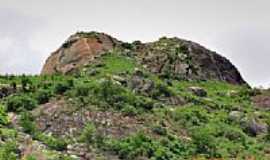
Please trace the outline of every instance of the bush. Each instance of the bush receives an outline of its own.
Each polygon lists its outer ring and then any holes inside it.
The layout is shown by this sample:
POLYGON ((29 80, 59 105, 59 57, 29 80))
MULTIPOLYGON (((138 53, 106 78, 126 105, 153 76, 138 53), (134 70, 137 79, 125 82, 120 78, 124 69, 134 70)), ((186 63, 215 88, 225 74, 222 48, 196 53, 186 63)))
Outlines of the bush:
POLYGON ((79 84, 81 85, 76 86, 75 91, 76 96, 81 96, 85 97, 89 95, 90 93, 90 87, 84 84, 79 84))
POLYGON ((39 104, 44 104, 48 102, 49 102, 50 98, 52 97, 52 93, 48 90, 41 89, 43 90, 39 90, 36 95, 36 99, 39 104))
POLYGON ((8 98, 7 103, 7 110, 13 112, 18 112, 26 110, 30 110, 34 109, 37 105, 36 99, 35 101, 33 98, 24 95, 20 96, 16 95, 18 96, 13 96, 8 98))
POLYGON ((7 138, 11 139, 15 139, 17 136, 17 131, 15 129, 11 129, 2 127, 0 127, 0 134, 2 139, 9 139, 7 138))
POLYGON ((156 125, 152 127, 152 131, 157 134, 160 135, 166 135, 167 133, 167 132, 166 128, 163 127, 159 125, 156 125))
POLYGON ((8 117, 6 112, 5 111, 4 107, 0 104, 0 125, 4 125, 8 124, 8 117))
POLYGON ((128 103, 128 98, 129 98, 126 90, 119 85, 115 84, 110 80, 105 80, 100 84, 94 87, 94 94, 99 100, 107 103, 107 107, 111 106, 115 108, 116 109, 121 110, 126 103, 128 103))
POLYGON ((24 75, 23 75, 21 79, 21 84, 23 91, 28 91, 29 90, 31 85, 32 85, 32 83, 30 79, 24 75))
POLYGON ((165 85, 158 83, 160 84, 157 84, 154 91, 152 91, 151 96, 155 99, 157 99, 161 96, 169 97, 173 95, 173 92, 165 85))
POLYGON ((70 81, 59 82, 55 84, 54 91, 54 93, 58 94, 62 94, 65 93, 65 92, 73 87, 73 81, 70 80, 70 81))
POLYGON ((122 98, 121 98, 120 94, 124 92, 125 91, 121 88, 122 87, 115 84, 110 80, 106 80, 104 81, 98 86, 97 85, 96 91, 99 95, 101 99, 104 99, 107 103, 112 104, 116 103, 117 101, 121 101, 122 98))
POLYGON ((50 149, 60 151, 66 150, 67 146, 67 143, 65 139, 53 137, 53 136, 42 134, 44 133, 38 133, 33 137, 36 139, 43 142, 43 143, 47 145, 50 149))
POLYGON ((160 141, 155 140, 148 136, 142 133, 138 133, 136 134, 128 137, 118 141, 113 140, 108 143, 107 142, 107 146, 118 154, 121 159, 133 160, 139 157, 142 157, 150 159, 161 160, 175 160, 183 158, 183 159, 186 157, 187 149, 179 140, 173 138, 169 139, 165 138, 160 141))
POLYGON ((122 47, 127 49, 131 49, 129 50, 133 49, 133 45, 129 43, 122 43, 122 47))
POLYGON ((183 107, 177 108, 173 113, 172 111, 172 116, 174 120, 179 122, 185 126, 190 127, 194 126, 198 126, 207 123, 209 120, 209 115, 205 109, 200 106, 185 106, 187 107, 183 107))
POLYGON ((92 94, 96 97, 92 97, 92 103, 94 103, 97 105, 102 106, 106 108, 112 107, 117 110, 120 110, 126 113, 130 112, 128 113, 134 114, 142 110, 142 109, 147 110, 151 110, 153 107, 154 103, 152 99, 143 97, 144 96, 137 96, 129 90, 121 86, 122 85, 115 84, 110 80, 106 80, 101 83, 93 87, 93 92, 92 94))
POLYGON ((29 155, 24 159, 27 160, 37 160, 36 156, 30 155, 29 155))
POLYGON ((84 128, 80 137, 80 140, 83 142, 91 143, 94 142, 95 135, 96 133, 96 129, 94 124, 90 122, 91 123, 86 124, 86 126, 84 128))
POLYGON ((246 140, 247 136, 239 129, 228 125, 224 123, 213 122, 206 125, 205 126, 195 127, 192 132, 192 139, 195 145, 196 145, 196 149, 197 153, 207 155, 208 157, 223 158, 230 155, 235 155, 235 156, 243 151, 247 144, 246 140))
POLYGON ((134 116, 138 113, 137 109, 133 106, 127 104, 127 105, 124 106, 121 111, 125 114, 123 115, 130 116, 134 116))
POLYGON ((24 132, 29 134, 33 135, 37 132, 35 122, 34 124, 34 119, 30 113, 28 112, 22 112, 20 116, 20 120, 19 123, 21 127, 22 127, 24 132))
POLYGON ((133 101, 135 107, 136 105, 136 108, 142 108, 146 110, 152 110, 154 106, 154 101, 152 99, 148 98, 140 97, 136 97, 135 101, 133 101))
POLYGON ((17 158, 18 158, 16 153, 17 151, 16 143, 14 142, 6 142, 8 143, 0 144, 0 160, 17 160, 17 158))

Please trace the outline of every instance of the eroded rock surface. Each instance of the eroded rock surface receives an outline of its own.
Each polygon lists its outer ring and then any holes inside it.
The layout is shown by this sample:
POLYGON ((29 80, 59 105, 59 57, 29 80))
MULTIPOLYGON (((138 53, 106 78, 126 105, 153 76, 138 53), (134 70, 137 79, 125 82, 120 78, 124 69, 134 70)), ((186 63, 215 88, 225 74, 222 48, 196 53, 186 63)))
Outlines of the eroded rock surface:
POLYGON ((72 136, 79 135, 84 127, 87 123, 92 122, 97 126, 97 130, 100 134, 105 136, 109 135, 118 138, 128 135, 137 131, 141 127, 140 120, 132 117, 125 116, 120 113, 116 113, 108 111, 107 112, 95 111, 90 111, 86 109, 78 110, 75 109, 71 106, 65 103, 65 102, 61 100, 59 101, 51 102, 44 105, 33 111, 34 116, 36 116, 36 121, 39 129, 45 133, 64 137, 68 137, 72 136))
POLYGON ((49 58, 47 60, 42 70, 42 74, 46 74, 63 73, 65 74, 70 72, 77 68, 90 63, 97 57, 101 56, 103 53, 109 50, 114 48, 119 42, 115 39, 108 35, 100 33, 91 32, 86 34, 80 33, 75 34, 69 37, 66 41, 57 51, 53 52, 49 58))

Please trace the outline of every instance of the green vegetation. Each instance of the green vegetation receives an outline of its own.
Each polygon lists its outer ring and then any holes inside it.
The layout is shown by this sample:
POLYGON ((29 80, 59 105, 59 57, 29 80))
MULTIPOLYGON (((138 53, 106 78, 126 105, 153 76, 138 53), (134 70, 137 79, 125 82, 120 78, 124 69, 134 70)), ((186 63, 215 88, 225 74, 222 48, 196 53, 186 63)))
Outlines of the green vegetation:
MULTIPOLYGON (((269 126, 265 130, 264 124, 269 124, 270 114, 263 109, 254 107, 251 98, 259 92, 246 86, 238 86, 216 81, 196 81, 172 80, 168 77, 160 77, 150 73, 137 64, 132 58, 122 56, 115 50, 101 57, 99 61, 83 68, 81 72, 74 75, 30 76, 0 76, 0 83, 16 89, 16 93, 0 99, 0 160, 9 160, 21 159, 18 144, 22 144, 21 134, 28 134, 33 141, 38 141, 46 147, 45 155, 53 159, 72 159, 67 154, 69 144, 82 144, 86 146, 87 151, 98 157, 103 157, 109 154, 124 159, 135 159, 144 158, 154 160, 205 159, 215 158, 222 159, 269 159, 270 131, 269 126), (137 69, 143 73, 142 82, 150 82, 154 86, 146 92, 130 87, 131 80, 137 69), (60 127, 70 125, 66 130, 76 130, 76 134, 67 136, 55 134, 54 130, 51 119, 56 120, 60 127), (207 92, 207 96, 203 97, 197 96, 188 89, 193 86, 199 87, 207 92), (255 134, 250 134, 251 127, 249 122, 262 128, 255 134), (176 101, 175 97, 183 98, 183 103, 166 103, 170 101, 176 101), (53 115, 47 118, 44 114, 53 115), (73 125, 71 118, 76 122, 73 125)), ((179 47, 176 52, 181 55, 185 49, 179 47)), ((34 160, 36 155, 25 157, 29 160, 34 160)), ((124 44, 124 48, 131 48, 130 44, 124 44)))
POLYGON ((189 150, 188 146, 173 136, 164 137, 159 139, 159 140, 151 138, 152 137, 148 136, 144 133, 141 133, 141 132, 136 134, 120 140, 118 141, 112 140, 108 141, 106 145, 107 145, 108 149, 115 151, 119 156, 122 159, 126 159, 130 160, 134 159, 138 157, 146 157, 150 159, 163 160, 172 160, 187 157, 188 154, 192 153, 192 150, 189 150))
POLYGON ((96 129, 94 125, 95 124, 89 123, 84 127, 84 128, 80 138, 81 141, 89 143, 93 143, 95 140, 96 129))
POLYGON ((7 110, 13 112, 20 112, 26 110, 30 110, 34 109, 37 105, 37 104, 36 100, 26 95, 15 95, 10 97, 9 97, 7 101, 7 110))
POLYGON ((50 90, 41 89, 37 91, 36 95, 36 99, 39 105, 40 104, 44 104, 48 102, 49 102, 50 99, 53 95, 50 90))
POLYGON ((26 160, 37 160, 36 156, 30 155, 26 157, 26 160))
POLYGON ((8 118, 6 113, 5 110, 4 105, 3 107, 0 103, 0 125, 7 125, 8 123, 8 118))
POLYGON ((0 147, 0 159, 3 160, 16 160, 17 158, 17 147, 15 143, 13 142, 8 142, 4 144, 1 144, 0 147))
POLYGON ((44 134, 39 132, 37 132, 36 134, 35 132, 34 138, 42 142, 47 145, 50 149, 54 150, 61 151, 65 150, 67 146, 67 143, 65 139, 53 137, 54 136, 44 134))
POLYGON ((84 67, 84 71, 88 74, 92 75, 93 73, 93 72, 98 74, 96 75, 101 77, 104 76, 121 74, 125 73, 129 74, 132 73, 137 66, 134 60, 134 59, 117 54, 118 50, 114 50, 101 57, 101 61, 97 62, 99 63, 89 64, 89 66, 85 68, 84 67))

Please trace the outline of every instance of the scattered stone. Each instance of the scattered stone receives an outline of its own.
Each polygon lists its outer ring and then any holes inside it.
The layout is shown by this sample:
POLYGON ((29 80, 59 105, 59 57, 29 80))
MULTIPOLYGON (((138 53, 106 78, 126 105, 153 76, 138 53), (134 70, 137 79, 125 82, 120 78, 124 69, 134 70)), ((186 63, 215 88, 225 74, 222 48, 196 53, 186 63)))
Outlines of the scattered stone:
POLYGON ((192 86, 194 87, 190 87, 187 89, 197 96, 202 97, 206 97, 207 95, 206 89, 205 91, 203 88, 192 86))
POLYGON ((130 80, 129 85, 130 88, 136 91, 138 91, 143 87, 144 83, 144 78, 141 76, 139 76, 141 75, 137 73, 133 75, 130 80))
POLYGON ((17 90, 13 87, 6 85, 4 86, 0 86, 0 99, 8 96, 15 93, 16 91, 17 90))
POLYGON ((92 68, 88 70, 87 73, 89 76, 94 76, 98 74, 99 73, 97 69, 92 68))
POLYGON ((227 92, 227 96, 232 97, 238 96, 239 93, 238 92, 234 90, 231 90, 227 92))
POLYGON ((259 95, 254 97, 253 96, 252 100, 255 105, 260 108, 269 109, 270 109, 270 96, 266 95, 259 95))
POLYGON ((146 81, 145 79, 143 86, 141 87, 141 91, 144 93, 148 93, 152 91, 154 89, 155 85, 153 81, 148 79, 146 81))
POLYGON ((230 112, 228 117, 230 121, 239 122, 240 122, 241 118, 243 117, 243 113, 239 111, 232 111, 230 112))
POLYGON ((87 146, 86 144, 76 143, 75 144, 71 144, 67 146, 67 153, 70 155, 74 155, 78 157, 85 157, 89 151, 88 152, 87 146))
POLYGON ((256 136, 263 133, 267 133, 268 127, 268 125, 253 118, 254 119, 247 120, 247 118, 243 119, 242 120, 242 128, 246 129, 246 131, 250 134, 254 136, 256 136))
POLYGON ((114 75, 113 74, 112 79, 118 82, 123 85, 123 84, 127 84, 127 80, 124 78, 120 76, 114 75))

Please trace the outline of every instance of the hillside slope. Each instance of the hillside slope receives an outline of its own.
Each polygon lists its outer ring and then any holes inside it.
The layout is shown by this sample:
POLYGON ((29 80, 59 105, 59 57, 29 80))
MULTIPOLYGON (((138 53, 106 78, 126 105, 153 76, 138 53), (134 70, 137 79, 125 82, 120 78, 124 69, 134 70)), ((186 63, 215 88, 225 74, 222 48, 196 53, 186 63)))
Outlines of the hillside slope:
POLYGON ((219 159, 261 159, 266 160, 270 158, 269 99, 269 91, 262 91, 250 88, 241 77, 239 73, 229 61, 218 55, 205 49, 197 44, 176 38, 163 38, 156 42, 144 44, 137 41, 131 44, 121 42, 104 34, 94 34, 103 37, 98 40, 89 39, 93 33, 78 33, 86 38, 78 37, 73 41, 74 35, 59 49, 51 55, 44 67, 41 76, 0 76, 0 160, 13 160, 17 159, 30 160, 96 160, 140 160, 219 159), (166 66, 157 67, 158 63, 166 66))

